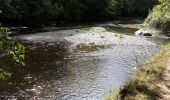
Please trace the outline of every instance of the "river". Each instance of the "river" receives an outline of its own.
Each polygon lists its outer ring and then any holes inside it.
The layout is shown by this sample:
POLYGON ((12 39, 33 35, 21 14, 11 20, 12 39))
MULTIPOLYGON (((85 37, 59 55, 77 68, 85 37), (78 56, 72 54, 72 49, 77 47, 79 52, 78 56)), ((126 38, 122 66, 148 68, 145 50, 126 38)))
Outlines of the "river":
MULTIPOLYGON (((128 24, 123 23, 116 25, 111 22, 108 23, 100 24, 93 26, 88 27, 84 27, 61 30, 56 30, 45 32, 37 32, 33 34, 19 35, 13 37, 14 40, 26 46, 26 69, 23 71, 14 75, 10 80, 0 83, 0 100, 103 100, 103 97, 110 94, 110 90, 114 87, 119 88, 124 85, 133 74, 135 67, 139 67, 153 55, 159 52, 160 48, 160 42, 158 40, 156 41, 151 37, 134 36, 133 34, 137 29, 136 27, 124 27, 120 25, 126 26, 128 24)), ((8 62, 0 61, 0 63, 4 65, 8 65, 8 62)), ((135 26, 134 21, 133 23, 127 23, 135 26)))

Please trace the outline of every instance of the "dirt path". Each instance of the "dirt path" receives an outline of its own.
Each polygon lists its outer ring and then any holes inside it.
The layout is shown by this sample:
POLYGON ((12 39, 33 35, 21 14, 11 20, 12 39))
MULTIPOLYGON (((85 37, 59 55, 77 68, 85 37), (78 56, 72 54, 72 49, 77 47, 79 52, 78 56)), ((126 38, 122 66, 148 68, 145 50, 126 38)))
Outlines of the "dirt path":
POLYGON ((170 100, 170 58, 169 58, 167 63, 167 67, 162 79, 162 80, 158 85, 160 89, 159 91, 160 93, 160 97, 162 97, 157 100, 170 100))

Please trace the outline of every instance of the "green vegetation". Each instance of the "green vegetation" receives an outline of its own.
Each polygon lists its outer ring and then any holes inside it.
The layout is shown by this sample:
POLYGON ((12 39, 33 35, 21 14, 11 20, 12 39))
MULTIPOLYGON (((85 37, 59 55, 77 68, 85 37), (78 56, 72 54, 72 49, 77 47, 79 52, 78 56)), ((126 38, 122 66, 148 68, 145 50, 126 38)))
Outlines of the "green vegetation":
POLYGON ((115 87, 113 87, 110 92, 111 92, 111 96, 104 96, 104 100, 120 100, 120 89, 115 87), (114 95, 114 96, 113 97, 113 95, 114 95))
MULTIPOLYGON (((11 60, 8 61, 12 61, 14 65, 15 66, 11 66, 11 68, 4 68, 7 69, 16 69, 15 65, 16 66, 25 66, 24 60, 25 58, 25 50, 24 46, 20 45, 21 44, 17 44, 13 42, 12 42, 11 38, 6 34, 3 32, 7 32, 8 28, 1 27, 0 30, 1 28, 0 33, 0 52, 6 54, 11 60)), ((0 80, 4 80, 10 77, 12 73, 11 72, 7 72, 2 69, 1 68, 0 66, 0 80)))
POLYGON ((120 4, 119 4, 121 8, 120 11, 121 9, 121 15, 124 16, 128 16, 133 17, 137 16, 139 17, 143 17, 147 16, 149 8, 150 9, 152 9, 153 5, 154 5, 156 4, 158 0, 120 0, 120 4))
POLYGON ((158 1, 156 0, 1 0, 0 4, 0 8, 3 12, 3 16, 0 17, 1 21, 2 22, 6 24, 16 25, 17 24, 22 24, 26 25, 30 24, 33 25, 50 24, 50 22, 52 22, 60 24, 66 21, 78 21, 105 20, 112 19, 116 18, 120 16, 146 16, 148 13, 148 9, 152 9, 153 5, 158 1))
POLYGON ((0 70, 0 80, 6 80, 10 78, 12 74, 12 73, 7 72, 1 69, 0 70))
MULTIPOLYGON (((2 25, 0 23, 0 55, 6 56, 11 64, 12 61, 12 66, 8 66, 0 65, 0 80, 5 80, 11 77, 15 73, 14 70, 18 70, 22 69, 25 64, 24 62, 25 58, 25 47, 12 41, 12 40, 6 33, 10 30, 6 27, 1 27, 8 24, 13 26, 18 25, 28 25, 35 26, 33 25, 39 26, 55 24, 62 24, 66 22, 95 21, 99 21, 112 19, 116 19, 120 17, 147 17, 149 9, 153 9, 149 14, 144 23, 145 27, 161 30, 163 33, 168 34, 170 33, 170 0, 153 0, 1 0, 0 3, 0 13, 2 13, 0 17, 0 22, 2 22, 2 25), (158 3, 155 7, 153 6, 158 3)), ((133 76, 121 90, 114 88, 113 87, 112 91, 115 96, 111 96, 104 98, 107 100, 113 100, 117 98, 125 100, 150 100, 155 99, 158 95, 157 91, 158 87, 155 85, 161 78, 166 67, 165 64, 167 59, 170 55, 170 44, 163 45, 160 53, 155 56, 142 67, 135 69, 135 72, 133 76)), ((85 44, 81 44, 76 46, 75 52, 84 51, 94 51, 98 49, 104 47, 95 46, 95 44, 91 44, 87 46, 85 44)), ((100 27, 93 27, 91 28, 82 28, 83 30, 88 31, 95 35, 95 33, 104 33, 107 29, 100 27)), ((124 38, 122 34, 116 34, 114 35, 120 39, 124 38)), ((108 39, 105 35, 101 34, 99 38, 108 39)), ((73 34, 70 34, 71 37, 73 34)))
POLYGON ((161 49, 160 53, 154 56, 147 62, 141 67, 138 67, 136 70, 136 66, 134 69, 135 71, 133 76, 125 85, 122 89, 113 88, 111 91, 113 93, 112 96, 108 96, 103 99, 106 100, 157 100, 158 97, 159 99, 159 93, 157 83, 159 83, 161 79, 163 76, 164 71, 165 71, 167 59, 169 58, 170 54, 170 44, 164 44, 166 45, 162 45, 162 49, 161 49))
MULTIPOLYGON (((143 67, 134 68, 135 71, 133 76, 125 85, 122 89, 120 89, 119 93, 116 93, 116 96, 111 96, 105 99, 108 100, 131 100, 157 100, 158 97, 159 99, 159 94, 160 94, 158 90, 159 89, 157 83, 159 83, 163 75, 166 68, 167 59, 170 57, 170 44, 168 43, 163 45, 161 50, 160 53, 151 58, 150 60, 143 65, 143 67)), ((146 19, 144 23, 145 27, 145 28, 149 28, 154 29, 161 31, 165 34, 168 34, 170 31, 170 0, 159 0, 159 4, 155 6, 146 19)))
MULTIPOLYGON (((24 46, 23 46, 19 44, 14 43, 11 39, 6 33, 9 29, 6 27, 2 27, 1 25, 0 30, 0 53, 9 56, 10 60, 8 60, 13 62, 13 66, 12 66, 9 68, 3 68, 6 69, 16 69, 15 65, 16 66, 25 66, 24 60, 25 58, 25 50, 24 46)), ((2 69, 1 67, 2 65, 0 67, 0 80, 4 80, 9 78, 12 74, 13 73, 2 69)))
POLYGON ((164 34, 168 34, 170 31, 170 0, 159 0, 159 4, 156 6, 154 8, 145 21, 145 23, 144 23, 146 27, 148 27, 161 30, 164 34))
POLYGON ((144 66, 139 68, 136 70, 134 75, 129 81, 123 88, 120 92, 121 99, 126 100, 155 100, 157 98, 158 94, 157 89, 159 88, 155 85, 161 80, 161 78, 166 67, 166 63, 167 59, 170 55, 170 44, 165 44, 167 45, 162 46, 162 51, 161 49, 160 53, 153 57, 147 62, 146 62, 144 66))

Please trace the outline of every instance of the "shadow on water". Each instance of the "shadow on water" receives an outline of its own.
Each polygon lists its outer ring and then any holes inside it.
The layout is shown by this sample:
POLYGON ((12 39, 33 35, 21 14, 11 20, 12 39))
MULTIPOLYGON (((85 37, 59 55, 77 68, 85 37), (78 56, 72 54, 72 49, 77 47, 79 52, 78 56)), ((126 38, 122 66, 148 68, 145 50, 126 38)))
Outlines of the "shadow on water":
POLYGON ((119 27, 115 28, 116 27, 112 28, 107 28, 107 31, 115 32, 121 34, 130 35, 134 35, 134 31, 135 32, 139 29, 135 28, 123 27, 119 27))
POLYGON ((158 49, 157 46, 146 46, 124 45, 116 45, 109 48, 103 49, 99 49, 92 52, 86 52, 77 54, 70 52, 68 48, 63 48, 56 46, 58 45, 52 46, 41 46, 27 45, 26 60, 27 68, 24 72, 15 74, 12 79, 6 82, 1 83, 0 86, 1 96, 5 96, 2 99, 18 98, 18 100, 34 99, 67 100, 82 100, 89 99, 98 100, 102 100, 102 95, 106 93, 113 86, 120 87, 125 80, 131 73, 133 66, 136 66, 135 57, 138 56, 141 64, 153 53, 157 52, 158 49))
MULTIPOLYGON (((49 80, 49 81, 55 79, 61 78, 64 76, 68 76, 66 75, 70 73, 69 72, 67 68, 69 62, 68 55, 69 57, 68 51, 66 48, 59 46, 43 46, 27 45, 26 54, 26 70, 19 73, 13 75, 12 79, 4 83, 2 82, 0 85, 1 96, 2 95, 6 95, 4 96, 8 97, 3 99, 9 99, 8 94, 13 98, 13 96, 18 96, 20 97, 25 96, 30 96, 26 93, 25 93, 27 89, 32 88, 37 84, 41 83, 41 82, 49 80)), ((28 92, 36 92, 34 91, 28 90, 28 92)), ((24 100, 21 98, 20 98, 20 99, 24 100)))
MULTIPOLYGON (((58 45, 36 45, 26 44, 26 70, 22 71, 21 73, 17 73, 13 75, 12 79, 9 80, 4 82, 1 82, 0 87, 0 93, 1 99, 15 99, 19 100, 36 99, 40 99, 40 98, 53 100, 57 99, 62 100, 66 95, 66 97, 73 96, 73 97, 78 96, 77 91, 77 90, 83 95, 87 91, 86 89, 90 88, 92 82, 97 78, 94 77, 97 77, 100 70, 98 68, 98 64, 102 63, 102 61, 94 56, 84 56, 78 55, 69 51, 69 49, 63 45, 64 46, 58 45), (83 92, 81 93, 79 89, 80 89, 81 86, 83 92), (87 85, 88 87, 85 86, 87 85)), ((90 51, 92 50, 87 50, 90 51)))

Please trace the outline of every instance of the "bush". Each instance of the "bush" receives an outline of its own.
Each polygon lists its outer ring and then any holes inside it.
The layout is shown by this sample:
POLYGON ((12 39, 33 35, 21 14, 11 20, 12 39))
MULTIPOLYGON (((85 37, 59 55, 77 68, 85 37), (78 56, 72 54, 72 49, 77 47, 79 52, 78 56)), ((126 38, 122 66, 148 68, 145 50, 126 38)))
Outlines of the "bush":
MULTIPOLYGON (((19 44, 14 43, 9 36, 4 33, 7 32, 8 28, 2 27, 0 29, 0 53, 5 53, 8 57, 9 55, 9 57, 13 63, 13 66, 12 66, 8 68, 4 68, 7 69, 16 69, 14 70, 18 69, 18 66, 25 66, 24 60, 25 58, 25 47, 19 44), (17 67, 14 66, 16 65, 17 67)), ((7 71, 0 68, 0 80, 5 80, 9 78, 12 74, 12 73, 7 71)))
POLYGON ((151 11, 149 15, 146 19, 144 23, 145 25, 146 26, 152 28, 161 30, 161 32, 162 30, 164 34, 168 34, 170 31, 170 0, 160 0, 158 5, 153 8, 152 13, 151 11))

